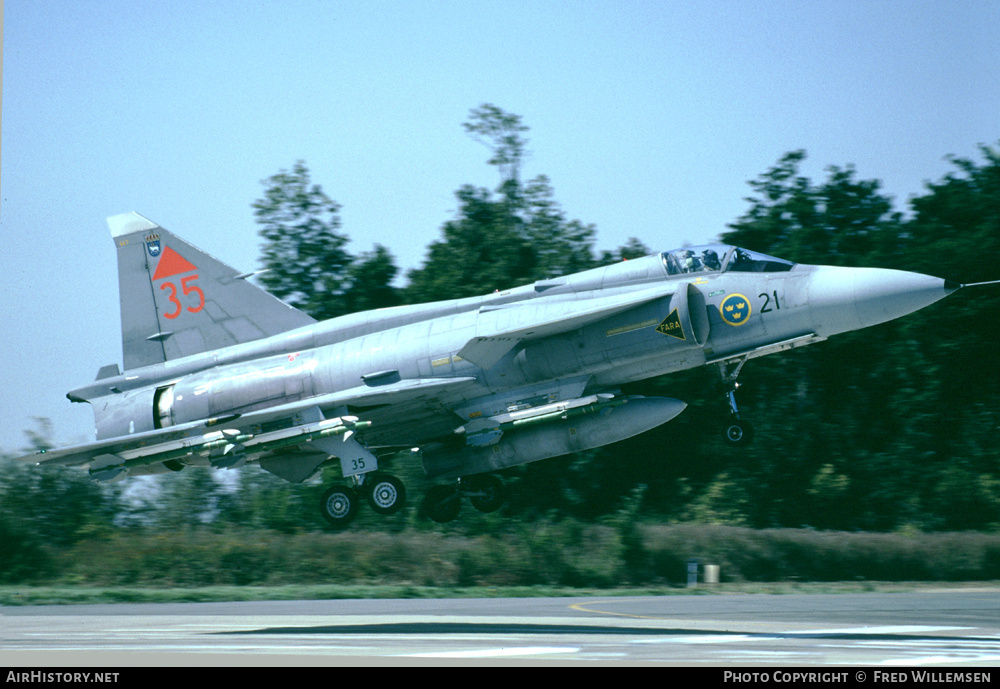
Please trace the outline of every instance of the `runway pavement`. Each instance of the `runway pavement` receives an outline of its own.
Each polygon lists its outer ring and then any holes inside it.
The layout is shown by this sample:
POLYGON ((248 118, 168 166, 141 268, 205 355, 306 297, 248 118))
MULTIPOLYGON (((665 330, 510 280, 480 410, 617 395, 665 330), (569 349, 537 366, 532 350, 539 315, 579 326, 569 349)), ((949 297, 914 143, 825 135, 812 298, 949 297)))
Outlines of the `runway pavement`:
POLYGON ((0 608, 0 663, 7 667, 245 666, 366 664, 535 663, 585 664, 589 663, 808 666, 826 665, 947 666, 1000 666, 1000 589, 816 595, 725 594, 648 597, 520 598, 290 601, 286 602, 35 606, 0 608))

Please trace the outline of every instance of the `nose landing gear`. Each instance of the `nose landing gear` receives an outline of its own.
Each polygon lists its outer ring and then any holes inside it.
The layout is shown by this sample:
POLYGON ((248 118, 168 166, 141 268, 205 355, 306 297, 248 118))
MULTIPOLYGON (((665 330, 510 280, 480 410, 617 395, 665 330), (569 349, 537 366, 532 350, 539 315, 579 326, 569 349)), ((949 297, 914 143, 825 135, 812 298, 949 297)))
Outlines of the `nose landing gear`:
POLYGON ((730 362, 723 361, 718 364, 722 390, 726 394, 729 406, 729 416, 723 426, 723 437, 728 444, 735 446, 744 446, 752 440, 754 433, 753 425, 742 419, 739 412, 734 392, 741 386, 736 381, 743 366, 747 360, 747 356, 738 358, 730 371, 730 362))

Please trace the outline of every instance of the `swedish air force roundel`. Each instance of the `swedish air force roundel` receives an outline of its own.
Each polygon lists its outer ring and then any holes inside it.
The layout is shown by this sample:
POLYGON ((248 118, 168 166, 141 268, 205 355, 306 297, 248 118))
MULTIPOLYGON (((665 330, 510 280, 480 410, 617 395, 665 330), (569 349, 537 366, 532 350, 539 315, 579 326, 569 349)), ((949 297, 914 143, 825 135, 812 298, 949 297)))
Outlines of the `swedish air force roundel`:
POLYGON ((726 297, 720 304, 719 308, 721 317, 728 324, 734 326, 739 326, 745 324, 749 319, 751 312, 751 305, 748 299, 743 295, 734 293, 726 297))

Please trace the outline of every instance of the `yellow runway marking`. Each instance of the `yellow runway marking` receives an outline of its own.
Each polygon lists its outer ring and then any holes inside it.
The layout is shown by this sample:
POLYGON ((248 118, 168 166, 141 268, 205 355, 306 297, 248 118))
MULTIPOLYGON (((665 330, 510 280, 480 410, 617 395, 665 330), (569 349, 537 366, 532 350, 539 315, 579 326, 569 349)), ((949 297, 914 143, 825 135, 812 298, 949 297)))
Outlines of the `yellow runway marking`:
POLYGON ((667 619, 659 616, 638 615, 597 610, 586 607, 584 605, 601 605, 609 603, 620 602, 626 601, 628 599, 611 599, 613 600, 600 601, 584 604, 579 603, 568 606, 569 608, 577 611, 601 614, 605 615, 625 617, 637 619, 667 619))

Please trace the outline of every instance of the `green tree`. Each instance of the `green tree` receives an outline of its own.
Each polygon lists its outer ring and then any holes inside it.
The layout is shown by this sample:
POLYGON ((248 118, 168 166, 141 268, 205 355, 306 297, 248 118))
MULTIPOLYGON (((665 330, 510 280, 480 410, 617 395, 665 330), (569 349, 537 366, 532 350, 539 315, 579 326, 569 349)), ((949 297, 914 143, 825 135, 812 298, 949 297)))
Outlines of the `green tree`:
POLYGON ((520 168, 527 155, 527 140, 521 136, 530 129, 522 124, 520 116, 506 112, 494 105, 487 103, 472 110, 468 121, 463 123, 463 127, 470 136, 491 150, 492 155, 488 163, 497 167, 501 176, 501 189, 510 184, 515 187, 519 186, 520 168))
POLYGON ((619 262, 625 260, 630 260, 642 257, 653 253, 653 251, 637 238, 632 237, 627 240, 626 244, 613 251, 604 250, 599 261, 600 265, 605 265, 619 262))
MULTIPOLYGON (((112 527, 119 510, 119 484, 100 484, 93 481, 85 471, 59 466, 40 466, 4 459, 0 455, 0 576, 22 576, 26 579, 43 575, 50 563, 51 549, 69 546, 87 536, 105 532, 112 527)), ((45 418, 35 418, 37 428, 25 431, 32 450, 51 449, 54 445, 51 438, 51 421, 45 418)))
POLYGON ((344 249, 349 239, 341 233, 340 205, 325 194, 320 186, 312 184, 309 171, 303 161, 297 161, 290 172, 283 170, 262 182, 265 186, 264 196, 252 204, 256 220, 261 226, 260 234, 265 240, 262 250, 262 262, 266 271, 261 278, 263 285, 276 296, 320 320, 330 318, 346 312, 343 296, 348 287, 348 271, 352 256, 344 249))
POLYGON ((586 224, 578 220, 568 220, 560 205, 554 199, 554 191, 546 175, 539 175, 528 182, 520 196, 520 203, 516 214, 519 220, 517 226, 523 228, 523 234, 533 251, 533 274, 539 277, 556 277, 586 270, 597 265, 593 255, 593 246, 597 228, 592 224, 586 224))
POLYGON ((344 296, 345 309, 348 313, 394 306, 402 303, 400 291, 392 285, 398 271, 394 258, 389 250, 380 244, 376 244, 373 250, 362 254, 354 259, 347 272, 347 279, 349 286, 344 296))
POLYGON ((32 417, 36 425, 36 429, 26 429, 24 432, 28 438, 31 452, 38 452, 50 450, 54 447, 51 437, 52 431, 52 424, 51 419, 44 417, 32 417))
POLYGON ((408 273, 409 283, 406 290, 407 301, 414 303, 473 296, 529 282, 532 277, 533 255, 531 246, 515 232, 504 204, 495 201, 488 190, 465 185, 456 193, 459 203, 457 217, 446 222, 442 229, 442 238, 430 243, 423 266, 408 273))
MULTIPOLYGON (((926 399, 926 410, 912 415, 912 423, 923 425, 919 454, 922 469, 918 483, 929 525, 939 528, 980 528, 1000 521, 997 506, 997 486, 1000 475, 1000 450, 996 442, 1000 404, 1000 359, 997 355, 1000 338, 1000 285, 963 289, 940 305, 902 323, 900 335, 917 346, 922 366, 913 389, 926 399)), ((927 184, 927 193, 912 200, 913 218, 906 224, 904 267, 964 283, 1000 280, 1000 162, 1000 146, 980 146, 981 161, 952 157, 954 169, 938 182, 927 184)))
POLYGON ((151 515, 157 527, 161 530, 189 531, 198 529, 215 522, 219 514, 219 502, 224 490, 217 480, 223 476, 218 470, 199 467, 189 467, 183 471, 170 476, 166 480, 158 482, 158 505, 151 515))
MULTIPOLYGON (((917 374, 919 355, 909 343, 898 341, 899 321, 858 332, 843 334, 812 348, 752 361, 741 377, 740 407, 757 424, 757 440, 741 454, 740 472, 729 470, 730 480, 740 480, 750 499, 745 506, 750 523, 757 526, 821 526, 829 528, 892 528, 898 521, 899 492, 876 493, 887 485, 880 475, 899 477, 906 473, 893 446, 916 442, 907 429, 915 430, 896 401, 917 374)), ((755 194, 747 199, 750 207, 722 237, 723 241, 809 264, 892 267, 904 232, 902 218, 876 180, 859 180, 853 167, 828 166, 826 179, 818 184, 798 173, 806 152, 798 150, 784 155, 775 166, 750 184, 755 194)))
MULTIPOLYGON (((822 345, 751 362, 741 376, 740 409, 755 420, 758 440, 740 456, 740 471, 718 466, 718 475, 745 482, 749 522, 758 526, 806 524, 828 528, 892 529, 909 523, 924 528, 980 528, 996 522, 997 453, 988 438, 996 426, 971 410, 997 408, 1000 373, 996 355, 998 309, 990 293, 962 292, 941 304, 905 318, 861 331, 839 335, 822 345)), ((825 181, 817 184, 797 172, 805 152, 791 152, 751 185, 750 209, 730 227, 723 240, 801 262, 908 269, 958 280, 983 280, 999 278, 991 258, 1000 250, 1000 179, 997 153, 984 147, 985 165, 955 159, 956 170, 911 203, 913 212, 908 220, 896 211, 875 180, 857 180, 853 167, 828 167, 825 181)))
POLYGON ((459 205, 455 217, 442 226, 442 238, 431 243, 423 267, 410 271, 406 297, 410 303, 476 295, 587 269, 597 265, 593 255, 595 226, 568 219, 555 198, 549 178, 541 174, 524 184, 521 180, 521 168, 527 154, 524 132, 529 131, 518 115, 510 114, 491 104, 485 104, 470 112, 469 120, 462 126, 471 136, 488 147, 493 152, 488 162, 499 170, 500 182, 495 191, 464 184, 456 193, 459 205))
POLYGON ((749 183, 756 195, 746 199, 750 204, 749 210, 729 226, 730 230, 722 235, 723 241, 803 263, 858 266, 883 262, 894 255, 901 226, 901 214, 893 210, 892 199, 882 194, 879 180, 857 180, 854 167, 827 167, 828 179, 818 186, 798 172, 807 155, 801 150, 785 154, 776 165, 759 178, 749 183))
POLYGON ((908 224, 910 268, 967 283, 999 279, 996 258, 1000 248, 1000 143, 996 147, 980 146, 984 163, 962 158, 949 158, 956 169, 945 176, 940 182, 927 184, 928 193, 912 200, 913 218, 908 224))
POLYGON ((289 483, 255 466, 248 465, 236 471, 230 487, 214 494, 217 519, 223 530, 246 528, 291 533, 308 530, 319 522, 313 486, 289 483))

